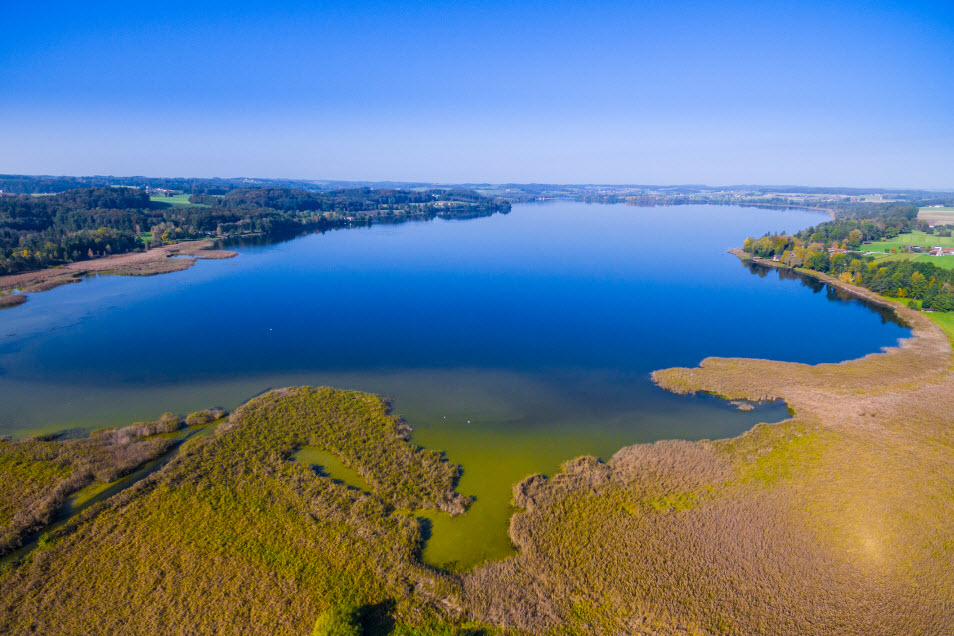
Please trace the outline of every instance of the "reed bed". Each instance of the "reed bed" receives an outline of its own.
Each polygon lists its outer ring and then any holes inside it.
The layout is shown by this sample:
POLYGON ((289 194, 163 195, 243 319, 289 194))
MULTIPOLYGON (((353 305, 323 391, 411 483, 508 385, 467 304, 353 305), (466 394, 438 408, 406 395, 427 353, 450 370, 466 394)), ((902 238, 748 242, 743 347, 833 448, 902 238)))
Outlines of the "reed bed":
POLYGON ((388 413, 388 402, 369 394, 304 387, 272 391, 240 407, 209 436, 190 440, 163 469, 78 518, 31 555, 27 562, 0 577, 0 633, 99 634, 215 634, 470 633, 479 628, 463 622, 459 580, 419 564, 422 530, 409 508, 435 507, 452 512, 462 511, 468 502, 453 490, 460 470, 435 453, 408 444, 408 426, 388 413), (307 445, 333 452, 371 484, 371 493, 353 490, 290 459, 296 448, 307 445))

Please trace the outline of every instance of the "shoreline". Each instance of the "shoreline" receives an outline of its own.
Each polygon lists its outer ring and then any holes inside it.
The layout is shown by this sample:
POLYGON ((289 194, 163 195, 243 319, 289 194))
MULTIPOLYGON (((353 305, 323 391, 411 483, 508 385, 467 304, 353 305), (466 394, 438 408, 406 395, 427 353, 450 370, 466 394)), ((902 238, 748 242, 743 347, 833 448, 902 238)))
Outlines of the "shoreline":
POLYGON ((954 478, 954 418, 948 406, 954 386, 951 341, 943 329, 928 317, 900 303, 819 273, 805 274, 890 310, 913 331, 894 346, 854 359, 814 365, 750 358, 705 357, 696 367, 659 369, 651 377, 660 388, 677 394, 712 393, 729 400, 784 400, 793 415, 780 423, 760 424, 732 438, 692 441, 673 440, 624 446, 606 462, 590 455, 570 460, 555 475, 530 475, 514 487, 515 505, 523 510, 512 515, 509 532, 518 554, 503 561, 487 563, 464 575, 464 599, 474 616, 504 628, 540 632, 559 628, 580 607, 576 581, 600 581, 600 616, 621 633, 633 618, 647 616, 645 607, 611 599, 654 599, 657 616, 665 626, 703 625, 719 614, 740 633, 762 633, 766 624, 787 626, 779 634, 908 632, 915 616, 933 631, 950 631, 954 616, 954 548, 948 539, 954 524, 954 509, 946 504, 954 478), (890 611, 873 614, 865 609, 872 600, 890 611), (826 607, 816 607, 817 590, 825 587, 826 607), (507 592, 515 582, 521 586, 519 599, 507 592), (738 605, 738 598, 759 599, 759 603, 738 605), (569 580, 556 588, 546 580, 569 580))
POLYGON ((123 276, 149 276, 182 271, 191 267, 200 259, 223 259, 236 257, 238 252, 214 249, 215 241, 210 238, 155 247, 142 252, 131 252, 71 263, 53 268, 0 276, 0 293, 4 294, 0 299, 0 309, 17 306, 26 302, 27 295, 47 291, 63 285, 81 282, 85 276, 100 273, 110 273, 123 276), (22 296, 24 300, 13 301, 7 300, 18 296, 22 296))
POLYGON ((847 372, 863 384, 855 390, 875 390, 910 384, 927 376, 946 372, 953 368, 954 351, 951 338, 939 325, 921 312, 913 310, 903 303, 886 298, 865 288, 847 283, 823 273, 799 268, 793 268, 771 261, 755 261, 738 247, 727 251, 745 263, 761 264, 780 270, 790 270, 813 278, 858 298, 889 310, 911 330, 911 336, 899 339, 897 344, 858 358, 816 365, 751 358, 710 357, 703 359, 696 368, 670 368, 654 371, 651 376, 653 381, 662 388, 678 393, 690 393, 713 390, 699 387, 714 384, 726 387, 714 392, 727 398, 756 400, 783 399, 794 409, 794 404, 785 398, 782 391, 768 391, 763 383, 779 371, 799 371, 851 384, 851 378, 837 377, 847 372), (746 368, 759 374, 770 373, 760 377, 758 382, 745 382, 741 376, 746 368), (740 385, 761 386, 759 391, 740 390, 740 385))
MULTIPOLYGON (((27 295, 21 301, 20 296, 48 291, 60 286, 81 282, 86 275, 101 273, 110 273, 122 276, 149 276, 177 272, 190 268, 199 259, 223 259, 238 256, 237 251, 214 249, 216 239, 198 239, 148 249, 142 252, 130 252, 70 263, 45 269, 4 275, 0 275, 0 310, 25 304, 27 295)), ((732 205, 777 208, 793 208, 825 212, 834 220, 834 211, 830 209, 776 204, 751 204, 731 203, 711 204, 702 205, 732 205)), ((348 225, 338 229, 349 229, 354 226, 348 225)), ((258 236, 260 232, 246 236, 258 236)))
MULTIPOLYGON (((794 268, 775 261, 763 259, 757 261, 749 254, 745 252, 740 248, 731 248, 726 251, 735 256, 743 263, 753 264, 775 269, 791 271, 815 279, 845 292, 860 299, 891 310, 902 323, 912 330, 912 336, 901 340, 908 340, 916 336, 916 323, 920 322, 938 328, 943 334, 944 330, 938 324, 929 318, 921 311, 912 310, 908 305, 900 301, 883 296, 864 287, 848 283, 824 273, 804 268, 794 268)), ((954 334, 950 338, 954 348, 954 334)), ((838 364, 852 361, 846 360, 838 364)))

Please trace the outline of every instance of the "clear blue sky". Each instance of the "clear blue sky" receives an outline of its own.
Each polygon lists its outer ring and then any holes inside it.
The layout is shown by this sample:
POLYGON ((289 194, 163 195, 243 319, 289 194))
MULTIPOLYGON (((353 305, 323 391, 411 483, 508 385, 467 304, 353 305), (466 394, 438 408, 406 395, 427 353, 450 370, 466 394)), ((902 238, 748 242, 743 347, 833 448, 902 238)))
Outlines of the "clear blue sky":
POLYGON ((742 183, 954 188, 954 2, 591 2, 215 3, 196 1, 185 3, 6 3, 0 28, 0 173, 295 177, 316 179, 600 183, 742 183))

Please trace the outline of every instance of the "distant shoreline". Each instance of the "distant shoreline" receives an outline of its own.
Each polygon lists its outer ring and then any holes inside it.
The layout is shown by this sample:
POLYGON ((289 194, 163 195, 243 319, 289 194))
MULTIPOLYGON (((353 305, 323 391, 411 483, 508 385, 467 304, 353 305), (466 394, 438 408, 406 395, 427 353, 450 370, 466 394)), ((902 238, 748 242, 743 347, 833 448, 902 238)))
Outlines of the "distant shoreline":
POLYGON ((9 300, 16 297, 50 290, 63 285, 80 282, 84 276, 97 273, 110 273, 127 276, 149 276, 185 270, 192 266, 199 259, 221 259, 236 257, 238 252, 212 249, 216 242, 208 238, 157 247, 141 252, 131 252, 69 263, 63 266, 15 274, 0 276, 0 290, 6 294, 0 298, 0 309, 24 304, 25 300, 9 300), (13 294, 14 290, 22 293, 13 294))

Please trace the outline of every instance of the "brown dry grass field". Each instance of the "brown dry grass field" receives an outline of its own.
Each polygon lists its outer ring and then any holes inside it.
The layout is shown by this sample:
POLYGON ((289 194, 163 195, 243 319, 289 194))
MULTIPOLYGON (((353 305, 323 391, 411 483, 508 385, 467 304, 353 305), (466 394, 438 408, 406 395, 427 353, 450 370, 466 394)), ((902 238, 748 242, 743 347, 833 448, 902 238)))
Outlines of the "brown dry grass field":
POLYGON ((926 207, 920 209, 917 217, 919 221, 923 221, 933 225, 950 225, 954 224, 954 208, 936 208, 926 207))
POLYGON ((181 271, 194 265, 197 259, 218 259, 235 257, 236 253, 231 251, 210 249, 215 242, 209 240, 185 242, 153 248, 143 252, 134 252, 72 263, 59 267, 12 275, 0 276, 0 292, 21 289, 27 293, 36 293, 46 291, 62 285, 79 282, 83 276, 95 273, 109 273, 128 276, 147 276, 181 271), (190 256, 194 258, 170 258, 173 256, 190 256))

